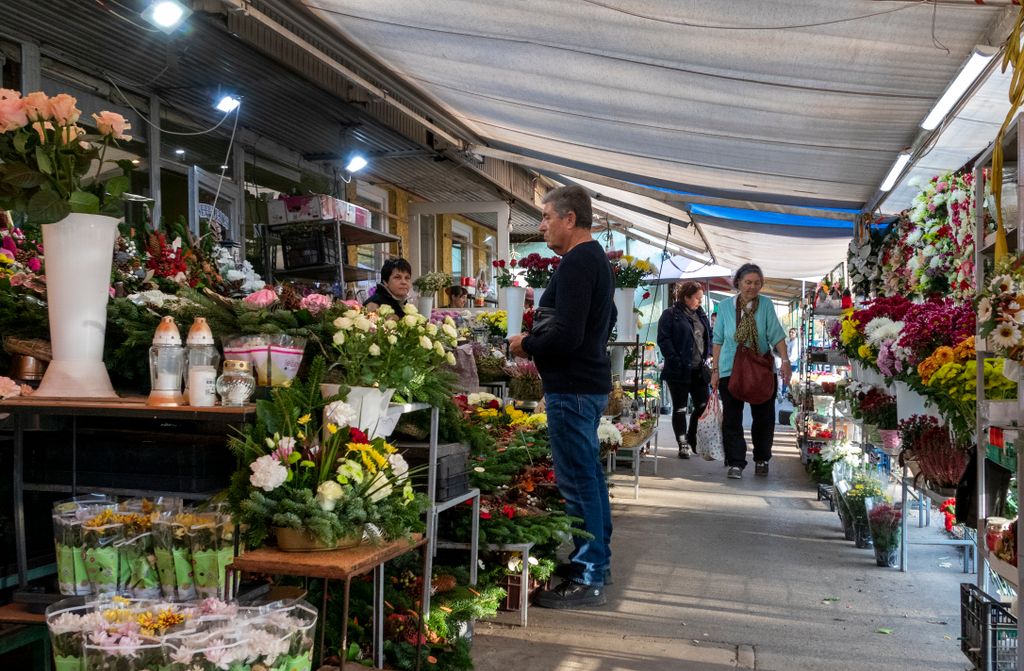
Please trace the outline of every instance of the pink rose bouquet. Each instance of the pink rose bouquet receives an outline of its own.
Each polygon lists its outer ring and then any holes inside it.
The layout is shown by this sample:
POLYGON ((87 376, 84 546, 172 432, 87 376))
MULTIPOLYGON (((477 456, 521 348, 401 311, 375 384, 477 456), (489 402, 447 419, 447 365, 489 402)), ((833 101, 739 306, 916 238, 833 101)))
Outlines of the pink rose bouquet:
POLYGON ((81 115, 76 99, 66 94, 50 97, 42 92, 34 92, 22 97, 18 91, 0 88, 0 181, 12 187, 0 193, 0 209, 24 214, 30 223, 43 224, 59 221, 72 212, 79 213, 120 215, 123 211, 122 196, 130 187, 130 163, 118 162, 124 173, 104 181, 97 178, 104 172, 107 150, 111 144, 132 140, 126 133, 131 125, 118 113, 106 111, 91 115, 98 134, 90 135, 79 124, 81 115))
POLYGON ((334 302, 332 297, 322 294, 313 293, 303 297, 300 302, 300 308, 307 310, 312 314, 316 315, 331 308, 334 302))

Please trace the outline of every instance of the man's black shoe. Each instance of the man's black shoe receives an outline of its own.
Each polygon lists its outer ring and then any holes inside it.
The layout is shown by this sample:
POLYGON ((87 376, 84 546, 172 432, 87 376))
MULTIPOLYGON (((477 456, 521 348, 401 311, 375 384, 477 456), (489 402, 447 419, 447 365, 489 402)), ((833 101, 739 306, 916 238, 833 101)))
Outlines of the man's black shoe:
MULTIPOLYGON (((559 578, 566 579, 571 579, 579 576, 578 575, 574 566, 571 562, 565 562, 558 565, 554 571, 554 575, 559 578)), ((604 576, 604 584, 607 586, 613 584, 612 574, 610 569, 606 569, 604 576)))
POLYGON ((534 604, 541 607, 556 609, 572 609, 606 605, 605 590, 603 586, 584 585, 570 580, 566 580, 554 588, 537 592, 534 598, 534 604))

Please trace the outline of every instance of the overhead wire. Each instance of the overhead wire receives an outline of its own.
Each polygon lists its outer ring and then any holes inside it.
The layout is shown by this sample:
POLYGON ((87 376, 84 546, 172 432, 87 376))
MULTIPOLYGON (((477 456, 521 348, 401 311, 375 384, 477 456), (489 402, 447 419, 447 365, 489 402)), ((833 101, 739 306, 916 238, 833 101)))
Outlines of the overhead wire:
POLYGON ((118 86, 111 75, 104 73, 105 79, 110 83, 121 98, 130 109, 149 126, 159 131, 163 134, 178 136, 199 136, 208 134, 219 128, 228 118, 232 112, 225 112, 218 123, 207 129, 195 132, 185 132, 173 131, 165 129, 156 123, 154 123, 133 105, 125 94, 118 86))
POLYGON ((142 25, 137 23, 113 10, 107 3, 109 1, 129 11, 135 11, 114 0, 96 0, 96 4, 113 16, 130 25, 137 29, 148 32, 157 33, 161 32, 160 30, 142 25))

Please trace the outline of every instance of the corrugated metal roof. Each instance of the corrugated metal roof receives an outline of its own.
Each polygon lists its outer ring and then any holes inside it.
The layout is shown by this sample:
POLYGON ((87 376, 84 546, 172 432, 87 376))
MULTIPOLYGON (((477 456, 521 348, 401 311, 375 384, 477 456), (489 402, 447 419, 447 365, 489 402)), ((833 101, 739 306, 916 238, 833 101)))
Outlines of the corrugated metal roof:
MULTIPOLYGON (((92 2, 37 2, 33 0, 12 0, 4 3, 4 22, 0 30, 15 38, 38 42, 44 56, 101 79, 112 78, 126 92, 144 97, 156 92, 167 110, 174 110, 194 120, 194 130, 212 127, 221 117, 212 107, 217 94, 229 92, 243 97, 238 126, 302 156, 341 154, 347 149, 358 149, 372 156, 423 151, 426 134, 422 127, 380 103, 359 104, 344 101, 357 96, 345 79, 298 48, 234 15, 223 17, 196 12, 185 30, 171 36, 148 31, 139 16, 119 7, 143 5, 131 0, 108 4, 119 16, 92 2), (287 64, 277 62, 246 41, 261 45, 287 64), (385 122, 374 120, 373 114, 385 114, 385 122)), ((500 191, 477 173, 448 161, 414 155, 374 160, 370 167, 375 178, 400 186, 429 201, 495 200, 500 191)), ((165 144, 187 148, 189 160, 206 165, 220 165, 231 129, 229 121, 208 135, 194 137, 164 136, 165 144)), ((515 176, 512 169, 489 165, 500 182, 522 187, 525 173, 515 176)), ((260 152, 285 164, 294 164, 295 154, 286 156, 259 145, 260 152)), ((109 86, 97 85, 98 93, 120 105, 124 101, 109 86)), ((520 204, 513 220, 531 221, 537 216, 520 204)), ((179 127, 165 118, 160 125, 171 130, 179 127)))

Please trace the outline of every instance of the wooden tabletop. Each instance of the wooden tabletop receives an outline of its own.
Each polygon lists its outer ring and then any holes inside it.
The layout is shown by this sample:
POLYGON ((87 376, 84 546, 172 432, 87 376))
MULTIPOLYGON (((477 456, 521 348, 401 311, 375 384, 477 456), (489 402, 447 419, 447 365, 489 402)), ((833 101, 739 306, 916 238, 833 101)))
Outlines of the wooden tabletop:
POLYGON ((0 413, 25 414, 42 414, 62 416, 97 416, 154 419, 186 419, 202 421, 241 422, 255 415, 256 404, 249 404, 239 407, 226 407, 222 406, 206 407, 179 406, 169 407, 146 405, 146 397, 142 396, 96 399, 47 398, 32 396, 23 396, 0 401, 0 413))
POLYGON ((275 548, 266 547, 247 552, 233 560, 230 568, 243 572, 331 579, 346 579, 366 573, 381 564, 426 544, 426 538, 421 534, 415 534, 409 539, 402 539, 381 545, 365 544, 351 549, 311 552, 285 552, 275 548))
POLYGON ((45 623, 45 615, 42 613, 33 612, 28 604, 22 603, 14 602, 0 607, 0 623, 11 624, 11 623, 22 624, 41 624, 45 623))

